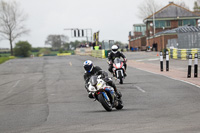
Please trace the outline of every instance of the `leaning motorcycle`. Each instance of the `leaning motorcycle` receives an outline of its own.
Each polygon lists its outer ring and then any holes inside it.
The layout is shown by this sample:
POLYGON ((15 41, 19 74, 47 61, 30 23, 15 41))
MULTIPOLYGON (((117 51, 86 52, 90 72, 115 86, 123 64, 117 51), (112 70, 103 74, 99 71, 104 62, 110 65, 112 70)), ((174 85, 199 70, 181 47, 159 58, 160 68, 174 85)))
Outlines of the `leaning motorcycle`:
POLYGON ((123 81, 125 77, 124 73, 125 75, 125 71, 124 62, 119 58, 115 58, 113 64, 113 73, 114 77, 116 77, 119 81, 120 84, 123 84, 123 81))
POLYGON ((121 99, 122 98, 118 98, 113 88, 112 87, 107 85, 105 81, 101 78, 101 75, 97 76, 95 75, 90 78, 89 83, 88 89, 92 94, 95 99, 96 100, 100 102, 105 109, 105 110, 110 111, 112 111, 112 108, 117 108, 115 109, 119 110, 123 108, 123 103, 121 99))

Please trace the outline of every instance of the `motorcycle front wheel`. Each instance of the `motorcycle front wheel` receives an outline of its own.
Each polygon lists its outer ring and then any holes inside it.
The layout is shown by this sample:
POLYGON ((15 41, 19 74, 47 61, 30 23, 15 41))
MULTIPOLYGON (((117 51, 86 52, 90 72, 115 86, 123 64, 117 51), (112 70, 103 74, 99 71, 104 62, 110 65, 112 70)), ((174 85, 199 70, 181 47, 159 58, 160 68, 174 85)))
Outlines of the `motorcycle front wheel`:
POLYGON ((105 110, 110 111, 112 111, 112 106, 110 102, 110 101, 107 100, 103 95, 104 94, 99 94, 98 97, 99 102, 100 102, 105 109, 105 110))
POLYGON ((118 83, 123 84, 123 77, 121 72, 119 70, 118 73, 120 82, 118 83))

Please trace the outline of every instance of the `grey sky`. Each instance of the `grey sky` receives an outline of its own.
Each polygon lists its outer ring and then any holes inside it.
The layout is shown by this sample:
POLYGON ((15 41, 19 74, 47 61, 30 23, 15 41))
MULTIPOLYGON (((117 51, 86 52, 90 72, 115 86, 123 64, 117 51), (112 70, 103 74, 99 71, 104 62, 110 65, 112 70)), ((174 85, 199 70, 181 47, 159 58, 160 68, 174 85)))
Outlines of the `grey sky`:
MULTIPOLYGON (((63 34, 69 36, 71 42, 77 38, 71 38, 71 32, 63 30, 66 28, 91 28, 93 32, 100 31, 100 41, 105 40, 111 40, 120 41, 124 43, 128 43, 128 32, 132 30, 132 24, 142 23, 142 20, 138 18, 138 5, 142 4, 143 0, 39 0, 15 0, 19 2, 21 7, 24 11, 29 16, 25 26, 31 30, 30 35, 21 37, 17 40, 27 41, 32 44, 33 47, 45 47, 44 43, 48 35, 53 34, 63 34)), ((0 48, 5 47, 9 48, 9 41, 0 41, 0 48)), ((189 7, 191 11, 195 0, 185 0, 185 2, 189 7)), ((169 2, 169 0, 155 0, 164 6, 166 6, 169 2)), ((86 40, 86 38, 81 38, 77 40, 86 40)), ((174 0, 175 2, 181 0, 174 0)))

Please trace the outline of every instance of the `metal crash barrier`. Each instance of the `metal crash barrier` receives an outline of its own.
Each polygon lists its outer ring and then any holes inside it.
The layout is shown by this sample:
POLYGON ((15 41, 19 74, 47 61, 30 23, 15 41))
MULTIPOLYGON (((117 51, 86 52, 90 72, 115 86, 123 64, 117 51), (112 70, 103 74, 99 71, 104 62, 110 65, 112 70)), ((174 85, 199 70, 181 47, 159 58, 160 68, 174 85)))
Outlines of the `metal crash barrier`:
POLYGON ((192 55, 192 59, 196 58, 195 57, 195 53, 196 54, 200 55, 200 49, 168 49, 170 57, 170 58, 175 59, 179 59, 184 60, 188 59, 190 54, 192 55))

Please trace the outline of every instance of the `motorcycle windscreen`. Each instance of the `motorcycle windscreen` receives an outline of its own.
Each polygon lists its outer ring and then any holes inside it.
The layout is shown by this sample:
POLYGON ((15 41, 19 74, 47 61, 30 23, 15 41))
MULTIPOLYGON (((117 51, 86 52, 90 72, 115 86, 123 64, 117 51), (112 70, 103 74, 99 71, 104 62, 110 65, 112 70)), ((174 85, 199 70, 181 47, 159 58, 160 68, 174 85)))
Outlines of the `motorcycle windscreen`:
POLYGON ((115 58, 114 63, 116 64, 121 62, 122 61, 118 58, 115 58))
POLYGON ((97 76, 92 76, 89 81, 93 87, 94 86, 97 84, 97 76))

